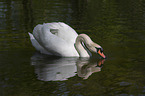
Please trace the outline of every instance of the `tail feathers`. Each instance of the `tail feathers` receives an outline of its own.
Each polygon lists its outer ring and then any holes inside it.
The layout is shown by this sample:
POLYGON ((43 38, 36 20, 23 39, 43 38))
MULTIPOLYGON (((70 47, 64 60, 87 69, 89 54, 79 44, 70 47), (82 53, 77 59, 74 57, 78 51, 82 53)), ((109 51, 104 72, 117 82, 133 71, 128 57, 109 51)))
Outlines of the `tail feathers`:
POLYGON ((28 32, 28 34, 29 34, 32 45, 34 46, 36 50, 41 51, 41 49, 43 49, 41 46, 34 37, 33 34, 32 34, 28 32))
POLYGON ((33 35, 29 32, 28 33, 30 37, 30 39, 35 39, 33 35))
POLYGON ((53 54, 50 53, 41 46, 34 37, 33 34, 32 35, 29 31, 28 34, 29 34, 32 45, 36 48, 35 49, 41 53, 51 55, 53 54))

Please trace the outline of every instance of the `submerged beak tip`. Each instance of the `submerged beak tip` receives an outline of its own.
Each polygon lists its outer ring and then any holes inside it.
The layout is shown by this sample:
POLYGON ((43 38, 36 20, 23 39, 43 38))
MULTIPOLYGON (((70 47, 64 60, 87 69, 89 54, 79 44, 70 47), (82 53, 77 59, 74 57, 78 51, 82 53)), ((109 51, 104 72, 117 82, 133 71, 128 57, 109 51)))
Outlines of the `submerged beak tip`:
POLYGON ((108 58, 103 54, 104 55, 99 55, 104 59, 108 58))
POLYGON ((104 55, 103 59, 107 59, 106 55, 105 57, 104 55))

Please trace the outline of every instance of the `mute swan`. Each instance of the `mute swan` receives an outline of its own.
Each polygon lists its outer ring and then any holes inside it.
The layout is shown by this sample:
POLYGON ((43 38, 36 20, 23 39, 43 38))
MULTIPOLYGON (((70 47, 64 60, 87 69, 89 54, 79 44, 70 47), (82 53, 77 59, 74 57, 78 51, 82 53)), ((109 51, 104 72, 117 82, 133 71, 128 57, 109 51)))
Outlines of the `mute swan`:
POLYGON ((32 43, 32 44, 35 48, 37 50, 44 54, 60 56, 65 57, 90 57, 90 55, 88 51, 88 49, 93 52, 94 52, 98 53, 101 57, 106 58, 106 57, 103 53, 103 48, 99 45, 93 42, 88 35, 84 34, 82 34, 78 35, 74 29, 73 29, 68 25, 64 23, 60 22, 57 23, 55 22, 51 23, 48 23, 40 24, 35 27, 33 31, 33 34, 29 33, 30 39, 32 43))

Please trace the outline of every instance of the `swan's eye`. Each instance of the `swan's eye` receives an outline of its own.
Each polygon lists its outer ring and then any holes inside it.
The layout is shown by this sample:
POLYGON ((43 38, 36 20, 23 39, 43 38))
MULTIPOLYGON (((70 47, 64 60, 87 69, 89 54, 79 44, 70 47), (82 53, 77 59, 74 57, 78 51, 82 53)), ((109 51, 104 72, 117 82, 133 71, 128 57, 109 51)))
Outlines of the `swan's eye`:
POLYGON ((101 54, 103 52, 103 48, 97 48, 97 53, 100 49, 101 54))
POLYGON ((103 48, 102 47, 100 51, 103 52, 103 48))

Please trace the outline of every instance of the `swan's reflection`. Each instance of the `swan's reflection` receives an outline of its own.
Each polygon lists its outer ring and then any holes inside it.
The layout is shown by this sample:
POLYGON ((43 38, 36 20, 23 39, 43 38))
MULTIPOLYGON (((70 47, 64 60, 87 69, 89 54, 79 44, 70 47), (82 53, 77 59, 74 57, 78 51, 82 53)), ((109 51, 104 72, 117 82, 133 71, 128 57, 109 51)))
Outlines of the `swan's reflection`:
POLYGON ((31 57, 31 64, 35 66, 35 73, 37 74, 37 78, 40 80, 45 81, 61 81, 66 80, 71 77, 76 76, 74 75, 78 74, 78 76, 83 78, 86 79, 93 73, 96 72, 101 71, 101 67, 100 67, 103 63, 102 59, 101 61, 98 61, 102 63, 97 63, 100 65, 98 66, 95 60, 95 63, 91 63, 89 59, 90 58, 67 58, 51 57, 46 56, 48 55, 43 55, 39 53, 37 53, 35 54, 31 57))
POLYGON ((80 59, 77 63, 76 66, 77 64, 77 72, 78 76, 84 78, 82 79, 86 79, 93 73, 101 71, 102 65, 104 63, 105 59, 101 60, 99 60, 98 65, 96 61, 94 62, 89 62, 89 61, 84 59, 80 59))

